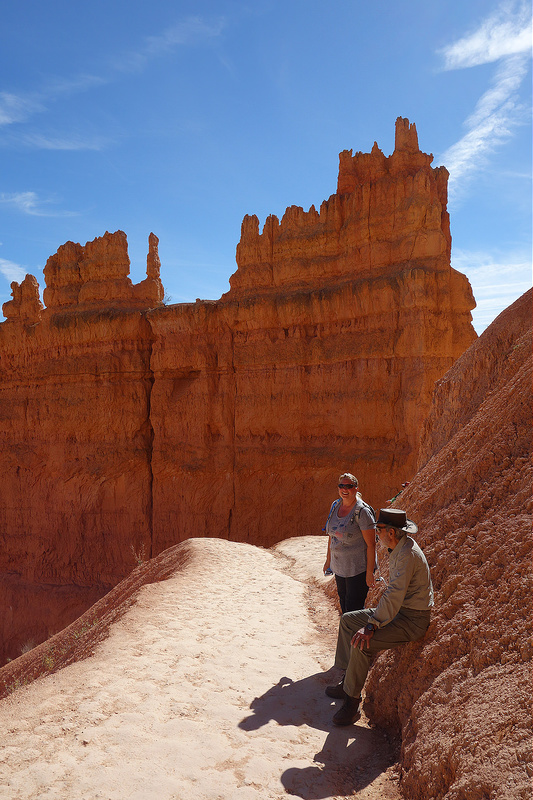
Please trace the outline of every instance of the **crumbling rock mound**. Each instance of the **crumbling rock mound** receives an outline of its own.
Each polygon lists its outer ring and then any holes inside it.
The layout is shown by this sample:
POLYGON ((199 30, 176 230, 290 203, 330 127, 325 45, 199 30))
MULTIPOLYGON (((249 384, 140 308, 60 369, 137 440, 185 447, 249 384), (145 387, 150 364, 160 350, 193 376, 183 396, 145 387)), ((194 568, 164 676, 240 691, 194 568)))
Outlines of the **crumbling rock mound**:
POLYGON ((422 449, 422 460, 428 460, 396 503, 420 524, 417 538, 429 559, 435 590, 435 607, 431 626, 424 640, 379 657, 367 683, 366 709, 373 722, 402 730, 403 793, 411 800, 486 800, 527 800, 531 797, 531 484, 531 414, 532 340, 530 291, 505 310, 438 383, 422 449))
POLYGON ((532 308, 531 292, 527 292, 501 313, 496 321, 484 332, 483 337, 475 341, 468 352, 453 365, 443 378, 436 383, 432 406, 427 420, 419 454, 419 469, 459 431, 469 422, 490 394, 498 385, 513 381, 520 366, 519 359, 523 360, 524 350, 531 342, 529 331, 532 308))

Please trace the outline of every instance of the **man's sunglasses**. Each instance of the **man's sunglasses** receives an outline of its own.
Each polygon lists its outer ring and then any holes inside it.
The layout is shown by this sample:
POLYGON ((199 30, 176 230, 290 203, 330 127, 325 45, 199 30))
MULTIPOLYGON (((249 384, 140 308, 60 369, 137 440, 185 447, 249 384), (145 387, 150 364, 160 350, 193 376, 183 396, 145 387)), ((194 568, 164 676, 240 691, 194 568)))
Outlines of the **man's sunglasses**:
POLYGON ((352 483, 344 484, 341 483, 337 485, 339 489, 352 489, 356 486, 352 483))

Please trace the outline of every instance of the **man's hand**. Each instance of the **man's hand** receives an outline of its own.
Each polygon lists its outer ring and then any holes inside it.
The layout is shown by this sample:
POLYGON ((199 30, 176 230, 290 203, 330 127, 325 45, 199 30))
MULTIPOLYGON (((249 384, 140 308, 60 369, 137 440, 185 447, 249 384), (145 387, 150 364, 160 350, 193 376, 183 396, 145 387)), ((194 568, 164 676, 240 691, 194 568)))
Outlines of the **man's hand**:
POLYGON ((367 570, 366 577, 366 584, 368 588, 375 588, 376 586, 375 580, 373 572, 368 572, 367 570))
POLYGON ((366 647, 368 648, 370 640, 375 632, 368 630, 365 628, 361 628, 356 632, 351 641, 351 645, 356 648, 358 647, 362 650, 366 647))

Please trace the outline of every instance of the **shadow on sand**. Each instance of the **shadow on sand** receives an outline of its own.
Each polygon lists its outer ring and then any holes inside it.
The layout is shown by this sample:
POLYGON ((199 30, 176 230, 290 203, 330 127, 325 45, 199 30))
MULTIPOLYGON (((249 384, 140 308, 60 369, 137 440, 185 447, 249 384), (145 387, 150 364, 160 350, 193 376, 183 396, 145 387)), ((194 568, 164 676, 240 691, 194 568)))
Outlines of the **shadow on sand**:
POLYGON ((361 723, 336 729, 331 720, 334 712, 340 705, 340 701, 331 701, 324 693, 325 685, 339 681, 339 673, 333 669, 326 673, 318 673, 297 681, 283 676, 277 684, 251 703, 252 715, 242 720, 238 727, 247 731, 254 731, 274 720, 278 725, 299 726, 305 725, 327 732, 322 748, 313 758, 313 765, 303 768, 292 767, 282 773, 280 779, 287 793, 308 800, 320 800, 341 795, 349 795, 361 790, 375 779, 397 760, 397 754, 383 733, 369 728, 361 723))

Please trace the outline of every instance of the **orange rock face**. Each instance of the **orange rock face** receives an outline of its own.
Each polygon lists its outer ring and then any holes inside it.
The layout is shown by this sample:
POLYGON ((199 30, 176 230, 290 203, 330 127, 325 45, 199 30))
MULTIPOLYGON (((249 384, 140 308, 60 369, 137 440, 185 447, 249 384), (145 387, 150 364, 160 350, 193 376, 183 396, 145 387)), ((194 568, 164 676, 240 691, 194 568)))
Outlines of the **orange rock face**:
POLYGON ((220 536, 267 546, 291 536, 320 532, 340 472, 348 469, 358 476, 365 498, 377 508, 416 472, 417 451, 435 383, 476 337, 471 324, 472 294, 467 279, 450 268, 450 236, 446 200, 446 169, 430 167, 432 157, 419 151, 415 126, 398 119, 395 152, 387 159, 375 145, 371 154, 341 153, 338 191, 317 211, 289 208, 280 223, 271 216, 260 233, 256 217, 245 217, 230 291, 219 300, 163 307, 156 236, 151 235, 146 280, 134 287, 130 280, 126 236, 118 231, 84 245, 68 243, 46 262, 43 310, 34 278, 13 286, 13 300, 3 306, 7 319, 0 327, 0 437, 4 480, 0 511, 0 572, 10 576, 0 597, 0 609, 12 608, 4 623, 4 655, 13 655, 27 637, 39 640, 58 624, 56 594, 77 598, 77 614, 126 575, 137 562, 191 536, 220 536), (45 587, 52 600, 20 618, 18 597, 28 585, 45 587))
POLYGON ((119 231, 114 234, 107 233, 102 237, 87 243, 85 247, 69 242, 62 246, 55 255, 49 258, 44 270, 46 285, 43 295, 44 302, 49 310, 98 306, 126 307, 130 309, 138 304, 143 309, 159 304, 163 299, 164 291, 159 275, 158 238, 150 233, 146 280, 134 286, 129 277, 129 260, 126 235, 119 231))
MULTIPOLYGON (((375 143, 370 154, 341 152, 337 193, 322 203, 319 213, 313 206, 307 213, 295 205, 288 208, 280 223, 276 216, 269 216, 261 234, 257 217, 245 217, 237 253, 238 271, 230 278, 231 298, 266 292, 295 291, 313 286, 320 289, 334 282, 361 280, 374 281, 383 276, 389 284, 393 278, 421 272, 419 277, 439 273, 446 273, 446 292, 457 292, 452 313, 462 314, 474 307, 463 276, 450 271, 451 238, 447 208, 447 170, 443 167, 431 169, 432 156, 419 151, 416 127, 400 117, 396 124, 395 152, 387 159, 375 143)), ((413 297, 404 297, 406 311, 420 299, 414 287, 413 297)), ((435 311, 435 296, 432 291, 427 300, 429 308, 435 311)), ((378 302, 375 313, 381 313, 382 307, 378 302)), ((449 311, 445 298, 442 311, 449 311)))
POLYGON ((89 243, 85 248, 69 242, 46 262, 44 299, 48 306, 43 311, 35 278, 27 276, 20 286, 13 284, 13 300, 3 305, 7 321, 0 325, 0 365, 2 377, 0 392, 3 485, 0 509, 1 542, 0 630, 3 647, 0 657, 19 655, 21 647, 40 641, 68 624, 117 582, 117 576, 135 564, 136 554, 149 557, 151 542, 151 428, 149 420, 151 330, 141 310, 156 305, 164 294, 157 270, 157 237, 151 237, 147 280, 135 287, 127 276, 129 267, 126 238, 120 231, 89 243))
POLYGON ((421 450, 421 469, 396 503, 420 524, 418 538, 429 560, 435 589, 435 607, 432 623, 424 641, 380 657, 369 678, 366 708, 374 723, 403 729, 403 792, 411 800, 499 797, 520 800, 531 797, 531 508, 532 469, 531 465, 532 291, 505 310, 438 383, 421 450))

